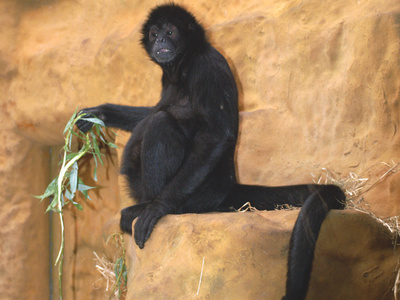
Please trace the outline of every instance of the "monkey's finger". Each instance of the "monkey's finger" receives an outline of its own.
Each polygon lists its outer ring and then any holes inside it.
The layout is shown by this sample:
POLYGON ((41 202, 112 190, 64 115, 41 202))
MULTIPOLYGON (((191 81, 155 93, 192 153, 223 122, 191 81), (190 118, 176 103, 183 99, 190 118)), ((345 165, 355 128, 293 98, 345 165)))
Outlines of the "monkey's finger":
POLYGON ((144 249, 144 244, 146 240, 146 236, 151 234, 147 233, 153 229, 154 228, 149 228, 151 222, 154 217, 152 212, 148 210, 144 210, 140 216, 139 217, 136 223, 134 228, 135 232, 134 236, 136 244, 138 245, 140 249, 144 249))
POLYGON ((93 125, 93 123, 83 120, 78 120, 76 123, 77 126, 79 130, 83 132, 84 133, 85 133, 91 129, 93 125))
POLYGON ((150 221, 149 226, 148 224, 147 230, 143 243, 145 243, 149 238, 155 226, 159 219, 160 218, 152 218, 150 221))

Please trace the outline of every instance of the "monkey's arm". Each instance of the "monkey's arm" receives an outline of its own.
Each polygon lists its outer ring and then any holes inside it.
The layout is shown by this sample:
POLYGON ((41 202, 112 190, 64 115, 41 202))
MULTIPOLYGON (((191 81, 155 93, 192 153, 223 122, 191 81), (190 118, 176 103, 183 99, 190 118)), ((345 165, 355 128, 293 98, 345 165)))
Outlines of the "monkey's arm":
MULTIPOLYGON (((137 124, 151 113, 153 107, 136 107, 120 105, 110 104, 104 104, 99 106, 88 108, 82 109, 79 114, 85 113, 88 117, 95 116, 103 121, 107 127, 112 127, 120 129, 127 131, 132 131, 137 124)), ((76 123, 78 127, 82 132, 86 132, 92 127, 93 123, 86 121, 81 119, 76 123)))

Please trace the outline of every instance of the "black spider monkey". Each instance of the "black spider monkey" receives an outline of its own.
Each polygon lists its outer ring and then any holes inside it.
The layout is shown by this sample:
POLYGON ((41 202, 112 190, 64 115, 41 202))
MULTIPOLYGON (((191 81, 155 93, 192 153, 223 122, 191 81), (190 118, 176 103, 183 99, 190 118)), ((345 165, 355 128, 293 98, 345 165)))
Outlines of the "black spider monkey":
MULTIPOLYGON (((295 224, 290 244, 286 292, 284 299, 304 299, 307 292, 316 241, 322 222, 330 209, 342 209, 345 196, 339 187, 332 185, 301 185, 277 187, 265 187, 239 184, 236 180, 234 164, 234 155, 238 132, 238 91, 232 72, 225 59, 206 39, 204 29, 189 12, 176 4, 165 4, 152 10, 142 28, 141 42, 151 59, 163 69, 161 99, 154 107, 134 107, 109 104, 84 109, 80 112, 97 116, 108 126, 132 132, 123 154, 121 173, 127 177, 132 195, 139 203, 122 210, 120 225, 122 230, 132 234, 132 223, 135 218, 134 237, 137 245, 142 249, 158 220, 166 214, 197 213, 216 211, 229 211, 233 208, 238 208, 248 201, 259 210, 273 210, 277 205, 286 204, 303 207, 295 224)), ((77 126, 84 132, 90 129, 91 123, 81 120, 77 126)))

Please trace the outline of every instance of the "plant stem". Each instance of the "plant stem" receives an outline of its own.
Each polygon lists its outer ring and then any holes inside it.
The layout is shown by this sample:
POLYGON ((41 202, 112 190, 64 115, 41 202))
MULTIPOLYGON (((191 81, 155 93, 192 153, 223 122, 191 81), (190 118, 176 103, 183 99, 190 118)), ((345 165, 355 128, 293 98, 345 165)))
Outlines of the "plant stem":
POLYGON ((55 265, 59 264, 59 290, 60 300, 63 298, 62 285, 63 260, 64 247, 65 241, 65 231, 63 213, 63 204, 61 200, 63 183, 64 177, 69 168, 77 161, 86 154, 89 149, 90 141, 87 135, 86 138, 86 144, 82 151, 76 156, 66 163, 67 147, 71 133, 69 131, 65 139, 66 143, 64 149, 63 161, 62 165, 58 179, 57 186, 58 186, 57 201, 60 219, 61 235, 61 243, 59 252, 56 260, 55 265))

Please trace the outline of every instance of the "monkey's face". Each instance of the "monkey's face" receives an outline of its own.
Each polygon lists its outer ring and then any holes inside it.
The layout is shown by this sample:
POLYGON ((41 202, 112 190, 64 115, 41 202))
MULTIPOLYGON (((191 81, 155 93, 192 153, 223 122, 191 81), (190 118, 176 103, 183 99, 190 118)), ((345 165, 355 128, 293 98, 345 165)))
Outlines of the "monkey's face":
POLYGON ((154 25, 150 27, 148 35, 148 44, 145 46, 151 58, 153 58, 156 62, 161 64, 170 63, 174 61, 177 57, 183 50, 183 44, 181 40, 181 36, 177 28, 173 25, 168 23, 161 26, 154 25))

